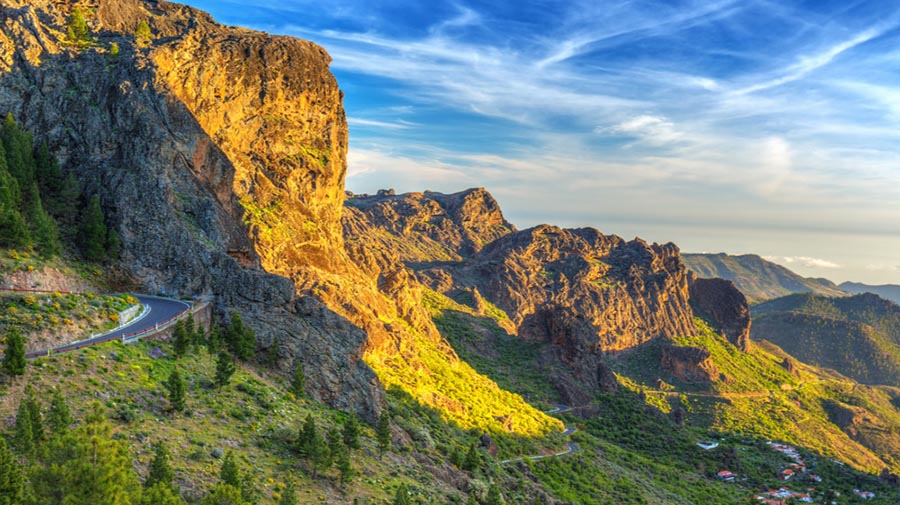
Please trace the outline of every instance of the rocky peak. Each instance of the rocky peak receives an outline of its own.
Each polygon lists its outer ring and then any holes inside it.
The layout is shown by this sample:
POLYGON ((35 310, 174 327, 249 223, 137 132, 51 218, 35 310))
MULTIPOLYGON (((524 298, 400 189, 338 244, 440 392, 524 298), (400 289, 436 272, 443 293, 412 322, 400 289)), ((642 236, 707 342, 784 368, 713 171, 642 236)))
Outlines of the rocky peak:
POLYGON ((396 195, 393 191, 380 191, 375 195, 353 195, 346 203, 347 207, 359 210, 364 216, 355 217, 352 211, 345 220, 345 228, 350 228, 349 234, 355 236, 352 227, 366 226, 359 223, 359 219, 363 218, 374 227, 387 231, 387 235, 380 237, 384 249, 396 249, 401 260, 409 263, 439 261, 456 261, 480 251, 485 245, 515 230, 513 226, 504 217, 495 199, 484 188, 475 188, 456 193, 446 194, 429 191, 396 195), (399 238, 401 243, 386 244, 393 237, 399 238))

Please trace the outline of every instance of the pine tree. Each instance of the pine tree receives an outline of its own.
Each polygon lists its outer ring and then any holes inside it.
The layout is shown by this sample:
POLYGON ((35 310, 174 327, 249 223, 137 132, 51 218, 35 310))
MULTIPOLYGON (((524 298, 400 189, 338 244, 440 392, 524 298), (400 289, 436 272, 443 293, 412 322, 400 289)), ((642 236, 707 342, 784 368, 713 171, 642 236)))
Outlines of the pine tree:
POLYGON ((351 482, 355 475, 355 471, 352 464, 350 453, 350 449, 345 446, 341 446, 338 453, 334 458, 335 460, 335 466, 337 467, 340 477, 341 485, 343 486, 347 483, 351 482))
POLYGON ((170 485, 158 483, 145 489, 142 494, 141 498, 140 505, 185 505, 184 500, 180 497, 175 489, 170 485))
POLYGON ((240 489, 231 485, 219 483, 201 500, 200 505, 247 505, 243 499, 240 489))
POLYGON ((109 227, 107 232, 106 249, 107 258, 111 260, 115 260, 119 258, 121 245, 120 239, 118 233, 113 227, 109 227))
POLYGON ((502 496, 499 488, 496 483, 491 483, 487 496, 485 500, 485 505, 505 505, 506 503, 502 496))
POLYGON ((302 363, 298 360, 291 376, 291 386, 290 390, 297 398, 301 398, 305 397, 305 385, 306 379, 302 363))
POLYGON ((255 335, 252 329, 244 324, 239 313, 232 311, 230 316, 230 320, 225 335, 225 340, 233 354, 239 359, 245 361, 251 358, 255 351, 256 340, 255 335))
POLYGON ((22 401, 25 405, 26 410, 31 428, 32 439, 37 446, 46 439, 46 434, 43 425, 43 419, 41 413, 41 408, 40 404, 34 395, 33 390, 29 384, 25 390, 25 396, 22 401))
POLYGON ((70 425, 74 422, 68 405, 65 399, 59 389, 54 391, 47 417, 47 422, 53 434, 58 436, 66 433, 70 425))
POLYGON ((111 426, 101 405, 95 403, 86 419, 78 428, 62 437, 56 437, 50 441, 40 466, 31 476, 32 487, 36 496, 35 502, 43 504, 134 504, 139 503, 141 489, 126 442, 114 439, 111 426))
POLYGON ((218 356, 216 364, 215 382, 218 387, 221 387, 227 384, 230 380, 236 369, 232 356, 226 350, 220 350, 218 356))
POLYGON ((191 336, 190 340, 193 348, 198 348, 203 345, 205 336, 204 334, 204 330, 200 322, 192 318, 189 324, 190 336, 191 336))
POLYGON ((39 252, 45 257, 52 257, 58 255, 62 250, 57 223, 53 219, 43 208, 39 190, 36 182, 32 182, 27 188, 27 195, 23 197, 24 203, 23 216, 30 226, 32 238, 39 252))
POLYGON ((465 455, 461 449, 455 445, 450 454, 449 458, 450 462, 458 468, 462 470, 465 460, 465 455))
POLYGON ((159 484, 160 485, 171 487, 174 479, 174 471, 170 465, 169 458, 168 449, 163 441, 158 441, 154 446, 154 457, 150 464, 148 476, 144 483, 144 488, 149 488, 159 484))
POLYGON ((84 17, 84 14, 81 9, 77 7, 73 9, 68 22, 67 29, 67 36, 70 41, 75 42, 85 42, 90 41, 91 36, 84 17))
POLYGON ((25 482, 21 466, 14 455, 9 449, 4 438, 0 437, 0 505, 18 505, 24 502, 25 494, 25 482))
POLYGON ((240 489, 241 485, 241 481, 240 472, 236 461, 235 461, 233 452, 229 450, 225 456, 220 471, 220 480, 224 483, 240 489))
POLYGON ((89 200, 82 213, 81 224, 79 231, 79 244, 82 254, 86 260, 93 262, 102 262, 106 257, 107 229, 104 222, 104 217, 99 197, 95 195, 89 200))
POLYGON ((206 337, 206 343, 207 349, 210 354, 218 354, 219 351, 222 344, 222 335, 221 328, 216 321, 211 321, 209 331, 206 337))
POLYGON ((314 418, 309 414, 300 433, 298 444, 299 452, 309 460, 313 478, 317 476, 319 470, 325 467, 328 462, 329 452, 326 443, 318 432, 314 418))
POLYGON ((411 505, 411 498, 406 484, 401 484, 398 488, 394 498, 393 505, 411 505))
POLYGON ((19 330, 13 327, 7 332, 6 339, 6 347, 4 353, 2 364, 3 371, 7 374, 11 376, 23 375, 26 367, 25 348, 24 338, 19 330))
POLYGON ((16 248, 26 247, 31 244, 30 230, 20 212, 21 202, 21 193, 18 181, 8 170, 8 166, 5 147, 0 142, 0 246, 16 248))
POLYGON ((187 352, 190 346, 191 340, 191 335, 187 326, 186 320, 182 319, 177 321, 174 326, 173 333, 173 351, 177 358, 183 357, 187 352))
POLYGON ((478 470, 481 466, 482 461, 481 456, 475 444, 473 442, 470 446, 465 458, 462 469, 472 472, 478 470))
POLYGON ((349 449, 360 449, 359 434, 359 425, 356 416, 351 414, 344 424, 342 434, 344 444, 349 449))
POLYGON ((272 344, 268 347, 267 362, 270 366, 276 366, 278 362, 278 358, 280 343, 279 339, 277 336, 273 338, 272 344))
POLYGON ((383 453, 390 448, 391 442, 390 416, 386 408, 379 417, 376 429, 376 439, 379 450, 379 457, 383 456, 383 453))
POLYGON ((297 500, 293 478, 289 478, 286 486, 278 502, 278 505, 297 505, 297 500))
POLYGON ((174 368, 165 384, 169 392, 168 397, 172 409, 177 412, 182 412, 185 408, 186 403, 185 396, 186 386, 185 382, 182 378, 177 369, 174 368))
POLYGON ((14 442, 19 454, 27 456, 31 455, 35 449, 35 444, 31 422, 31 418, 25 401, 20 401, 16 415, 15 423, 14 442))
POLYGON ((341 433, 334 429, 329 431, 326 438, 327 442, 327 452, 323 466, 325 469, 329 468, 335 464, 340 452, 347 450, 343 443, 341 433))

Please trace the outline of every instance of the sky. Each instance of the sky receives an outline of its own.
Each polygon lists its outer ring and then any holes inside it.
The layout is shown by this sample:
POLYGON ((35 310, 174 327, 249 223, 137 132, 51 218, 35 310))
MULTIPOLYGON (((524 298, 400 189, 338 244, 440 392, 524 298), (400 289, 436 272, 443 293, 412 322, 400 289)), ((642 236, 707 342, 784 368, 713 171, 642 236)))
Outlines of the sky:
POLYGON ((188 4, 210 12, 220 22, 309 39, 323 46, 333 58, 331 68, 344 92, 350 132, 347 189, 360 194, 393 187, 397 192, 430 190, 448 192, 484 186, 498 199, 507 218, 521 229, 545 222, 567 227, 590 226, 610 234, 678 244, 684 252, 758 253, 806 276, 874 283, 900 283, 900 4, 891 1, 771 0, 514 0, 405 1, 389 0, 187 0, 188 4))

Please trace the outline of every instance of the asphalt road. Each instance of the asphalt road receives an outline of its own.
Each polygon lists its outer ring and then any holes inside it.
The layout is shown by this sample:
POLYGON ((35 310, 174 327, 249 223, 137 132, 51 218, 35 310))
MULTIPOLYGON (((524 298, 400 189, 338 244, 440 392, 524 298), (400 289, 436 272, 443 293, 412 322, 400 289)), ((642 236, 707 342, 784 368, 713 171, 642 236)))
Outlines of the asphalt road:
MULTIPOLYGON (((83 340, 50 349, 53 354, 69 351, 121 338, 126 335, 133 334, 152 328, 180 314, 191 307, 190 303, 172 299, 143 295, 133 295, 143 305, 149 307, 149 311, 144 315, 126 325, 106 333, 83 340)), ((47 356, 47 349, 26 354, 28 358, 47 356)))
MULTIPOLYGON (((575 442, 568 441, 566 450, 550 454, 524 456, 500 461, 501 466, 502 465, 513 463, 526 460, 536 461, 550 457, 557 457, 582 450, 575 442)), ((557 405, 552 409, 544 413, 549 414, 562 413, 577 409, 573 407, 562 405, 557 405)), ((569 436, 578 430, 576 427, 565 427, 565 429, 562 435, 569 436)))

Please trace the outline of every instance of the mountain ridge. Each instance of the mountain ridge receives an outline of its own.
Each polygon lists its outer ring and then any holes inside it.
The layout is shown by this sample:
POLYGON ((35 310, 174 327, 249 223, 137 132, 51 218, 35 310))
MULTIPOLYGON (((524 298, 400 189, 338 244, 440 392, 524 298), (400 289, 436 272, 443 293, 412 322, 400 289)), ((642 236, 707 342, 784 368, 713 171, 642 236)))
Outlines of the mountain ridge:
POLYGON ((846 294, 830 281, 823 279, 802 277, 786 268, 755 254, 736 255, 703 253, 686 253, 682 255, 688 268, 703 278, 721 278, 731 281, 754 303, 798 292, 813 292, 830 296, 845 296, 846 294))

